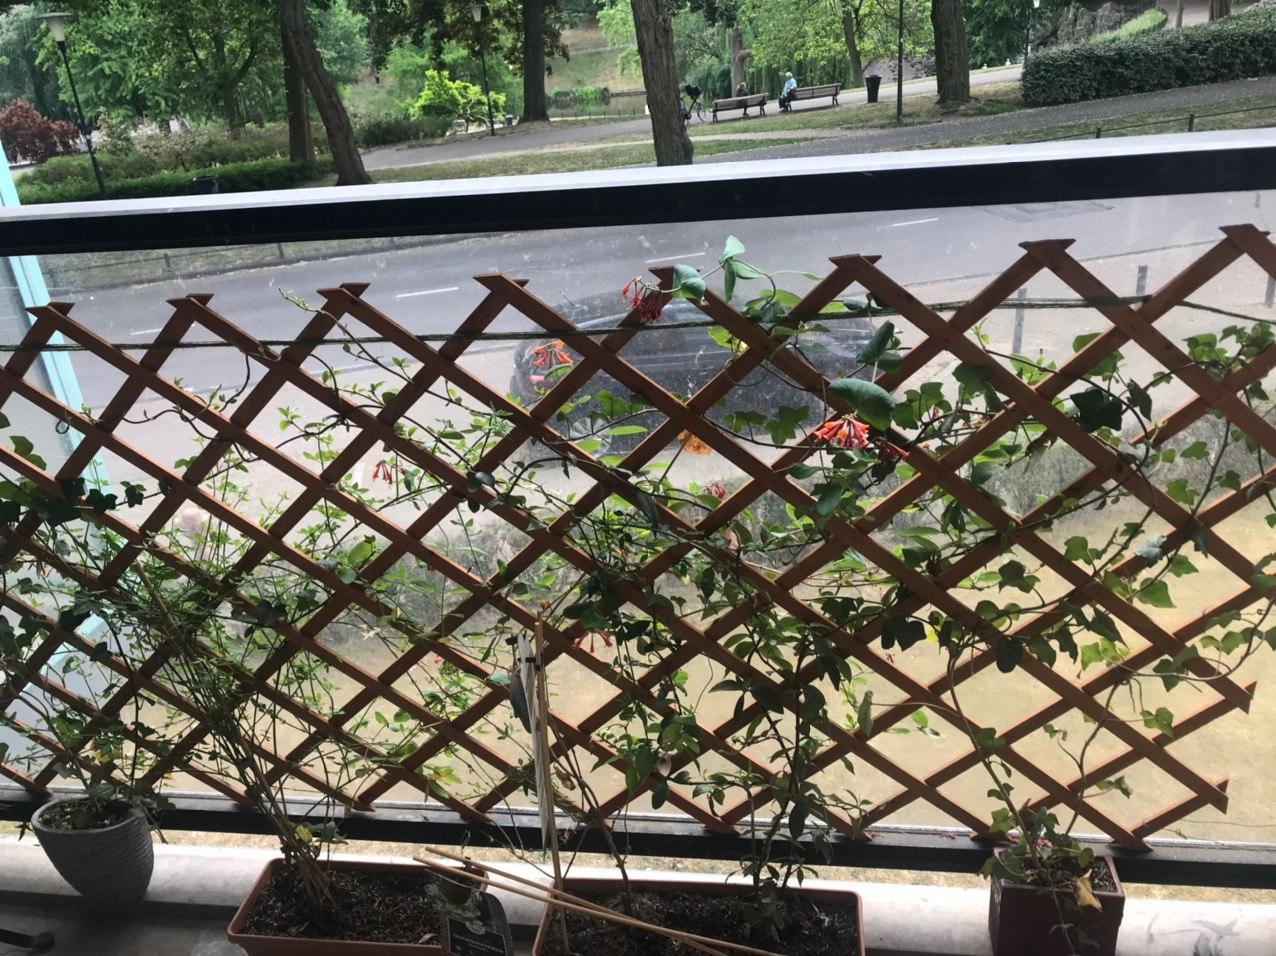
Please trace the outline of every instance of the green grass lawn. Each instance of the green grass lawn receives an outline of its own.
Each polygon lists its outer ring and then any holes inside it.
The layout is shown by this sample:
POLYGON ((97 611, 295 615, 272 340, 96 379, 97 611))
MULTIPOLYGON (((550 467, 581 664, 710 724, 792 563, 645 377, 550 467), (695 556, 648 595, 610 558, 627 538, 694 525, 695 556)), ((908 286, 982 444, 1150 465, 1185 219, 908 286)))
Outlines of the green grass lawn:
MULTIPOLYGON (((469 159, 395 168, 373 172, 376 182, 398 182, 581 171, 650 165, 654 164, 654 149, 648 143, 622 143, 597 146, 593 148, 549 151, 483 159, 469 159)), ((797 140, 771 139, 766 141, 746 140, 715 140, 702 143, 696 147, 696 157, 703 157, 789 144, 797 140)), ((329 184, 327 179, 317 185, 329 184)))
MULTIPOLYGON (((738 120, 700 123, 694 120, 688 129, 692 137, 719 134, 737 130, 758 131, 810 129, 847 130, 895 125, 895 99, 883 88, 881 101, 875 104, 844 104, 834 108, 802 110, 787 114, 779 114, 777 104, 768 104, 768 115, 738 120)), ((914 96, 905 98, 904 124, 932 123, 945 119, 998 114, 1024 108, 1018 80, 1001 84, 991 84, 977 88, 971 104, 956 110, 939 110, 934 96, 914 96)))

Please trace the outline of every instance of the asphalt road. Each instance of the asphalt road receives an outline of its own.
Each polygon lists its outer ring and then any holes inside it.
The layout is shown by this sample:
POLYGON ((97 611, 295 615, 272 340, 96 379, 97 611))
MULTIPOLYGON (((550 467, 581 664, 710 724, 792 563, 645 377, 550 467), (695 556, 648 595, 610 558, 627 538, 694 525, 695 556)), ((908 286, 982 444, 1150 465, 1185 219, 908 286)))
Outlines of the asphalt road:
MULTIPOLYGON (((737 235, 749 249, 745 257, 764 269, 827 272, 829 256, 858 252, 882 254, 882 267, 899 280, 913 284, 1000 271, 1019 254, 1018 244, 1027 239, 1072 238, 1079 258, 1093 259, 1145 250, 1154 265, 1159 250, 1212 240, 1220 225, 1249 221, 1267 227, 1276 195, 1237 194, 835 215, 821 217, 536 233, 467 238, 415 248, 360 254, 358 242, 334 244, 329 258, 290 265, 273 265, 199 278, 79 293, 75 316, 114 342, 147 342, 171 313, 165 299, 194 292, 212 292, 214 307, 258 337, 286 338, 301 329, 307 314, 281 293, 318 303, 317 289, 348 281, 370 281, 367 299, 417 333, 451 332, 483 295, 473 275, 498 271, 529 280, 529 289, 551 305, 612 292, 621 311, 620 290, 631 278, 658 265, 682 262, 705 270, 714 266, 727 234, 737 235)), ((164 369, 192 389, 204 391, 244 379, 244 358, 229 350, 179 352, 164 369)), ((74 361, 87 404, 99 408, 119 385, 119 376, 94 359, 78 354, 74 361)), ((529 321, 507 309, 492 328, 506 330, 531 328, 529 321)), ((336 366, 355 365, 353 358, 331 349, 325 357, 336 366)), ((800 276, 785 276, 785 286, 799 292, 811 283, 800 276)), ((1133 276, 1119 292, 1133 292, 1133 276)), ((1152 287, 1157 284, 1158 270, 1153 266, 1152 287)))

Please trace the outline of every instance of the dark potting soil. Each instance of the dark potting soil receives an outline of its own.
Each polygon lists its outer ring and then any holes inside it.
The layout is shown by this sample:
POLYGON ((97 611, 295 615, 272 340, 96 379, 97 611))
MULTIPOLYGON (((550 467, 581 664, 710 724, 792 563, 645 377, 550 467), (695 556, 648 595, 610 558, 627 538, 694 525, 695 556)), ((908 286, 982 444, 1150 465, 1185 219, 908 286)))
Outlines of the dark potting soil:
MULTIPOLYGON (((743 917, 747 900, 740 896, 698 894, 679 891, 669 893, 633 892, 628 911, 621 893, 580 894, 607 907, 657 925, 720 940, 780 952, 794 956, 845 956, 858 952, 859 941, 858 910, 854 902, 830 903, 794 898, 781 905, 787 922, 779 932, 778 942, 761 931, 750 937, 743 917)), ((691 948, 659 935, 567 911, 566 916, 572 956, 655 956, 696 952, 691 948)), ((551 922, 547 956, 565 956, 568 952, 562 941, 557 919, 551 922)))
POLYGON ((310 905, 304 886, 289 867, 279 867, 253 903, 241 930, 246 934, 283 937, 398 943, 437 942, 438 920, 433 895, 428 891, 434 879, 425 873, 385 871, 334 870, 331 875, 331 888, 334 904, 329 911, 316 914, 310 905))
POLYGON ((40 822, 51 829, 68 830, 82 830, 103 829, 124 822, 128 817, 132 808, 130 804, 120 801, 110 801, 91 806, 88 801, 76 800, 62 802, 44 812, 40 818, 40 822))
POLYGON ((1095 857, 1090 873, 1091 889, 1097 892, 1115 892, 1117 888, 1108 862, 1100 857, 1095 857))

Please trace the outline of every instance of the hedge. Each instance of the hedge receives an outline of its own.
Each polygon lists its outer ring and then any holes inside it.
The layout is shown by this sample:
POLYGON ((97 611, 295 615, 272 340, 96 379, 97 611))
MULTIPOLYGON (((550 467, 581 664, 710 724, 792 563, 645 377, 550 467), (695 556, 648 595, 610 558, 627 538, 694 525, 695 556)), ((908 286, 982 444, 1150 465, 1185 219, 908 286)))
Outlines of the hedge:
POLYGON ((379 146, 439 138, 445 135, 452 127, 453 121, 450 117, 426 114, 414 118, 405 113, 381 113, 358 118, 353 125, 357 145, 361 148, 368 149, 379 146))
POLYGON ((1267 5, 1221 20, 1197 26, 1099 43, 1091 43, 1045 50, 1029 58, 1023 79, 1023 97, 1029 106, 1053 105, 1247 78, 1276 73, 1276 6, 1267 5))
MULTIPOLYGON (((306 182, 311 176, 305 164, 282 159, 265 159, 248 162, 227 164, 184 172, 165 172, 129 179, 113 180, 107 175, 107 186, 110 197, 116 199, 187 195, 194 194, 193 178, 202 175, 215 175, 219 178, 220 191, 224 193, 294 188, 306 182)), ((28 182, 29 176, 18 179, 17 188, 21 202, 27 205, 95 200, 99 198, 95 182, 72 179, 57 183, 28 182)), ((330 160, 324 159, 319 162, 320 171, 330 167, 330 160)))

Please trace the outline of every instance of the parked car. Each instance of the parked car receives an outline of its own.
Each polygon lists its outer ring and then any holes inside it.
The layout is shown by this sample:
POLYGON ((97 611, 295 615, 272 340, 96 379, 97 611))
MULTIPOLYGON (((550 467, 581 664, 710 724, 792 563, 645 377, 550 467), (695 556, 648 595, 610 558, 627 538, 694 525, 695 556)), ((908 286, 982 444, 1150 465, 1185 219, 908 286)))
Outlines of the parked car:
MULTIPOLYGON (((678 398, 687 399, 718 374, 730 358, 730 351, 712 339, 709 326, 678 327, 707 320, 705 313, 687 301, 675 300, 665 308, 659 318, 633 337, 619 353, 623 359, 678 398)), ((782 407, 807 409, 801 424, 810 427, 825 410, 821 399, 796 387, 769 362, 745 376, 709 414, 710 420, 731 424, 729 415, 752 411, 772 418, 782 407)), ((824 330, 785 347, 800 352, 828 379, 854 374, 858 366, 856 358, 876 329, 870 318, 838 318, 824 322, 824 330)), ((629 451, 646 436, 638 433, 607 435, 609 420, 597 395, 605 391, 629 403, 637 397, 604 371, 598 371, 577 395, 588 400, 572 404, 565 416, 551 418, 549 424, 575 440, 595 434, 609 451, 629 451)), ((516 351, 510 393, 529 408, 554 384, 555 368, 581 361, 581 355, 570 336, 559 342, 547 336, 545 340, 528 340, 516 351)), ((627 315, 614 293, 560 305, 557 310, 581 329, 615 328, 627 315)), ((643 425, 649 432, 664 421, 664 414, 649 408, 624 419, 624 425, 643 425)), ((757 434, 765 438, 765 429, 757 428, 757 434)))

